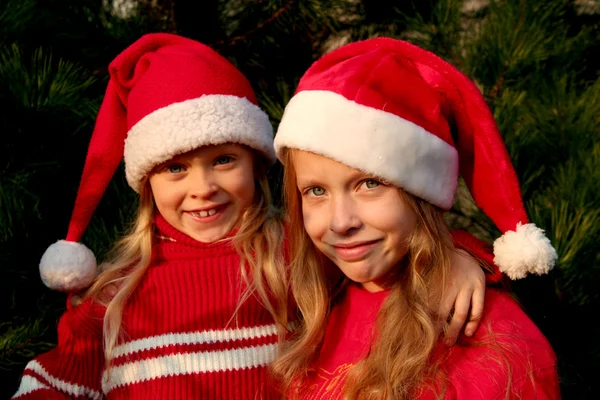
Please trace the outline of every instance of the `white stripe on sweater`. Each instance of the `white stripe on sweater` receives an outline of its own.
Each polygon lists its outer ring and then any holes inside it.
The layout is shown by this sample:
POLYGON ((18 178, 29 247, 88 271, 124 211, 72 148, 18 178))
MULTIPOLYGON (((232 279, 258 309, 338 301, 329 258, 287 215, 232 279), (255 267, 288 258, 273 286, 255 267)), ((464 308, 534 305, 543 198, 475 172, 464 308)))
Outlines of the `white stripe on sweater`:
POLYGON ((180 375, 237 370, 247 368, 253 368, 266 365, 274 359, 277 351, 277 344, 270 344, 261 346, 209 352, 180 353, 137 361, 110 368, 110 379, 106 372, 103 375, 103 392, 107 393, 117 387, 129 385, 157 378, 180 375))
POLYGON ((103 396, 99 392, 87 387, 75 384, 72 384, 52 376, 46 371, 38 361, 32 360, 26 366, 25 371, 29 370, 41 376, 48 381, 53 388, 47 386, 38 381, 35 377, 28 375, 23 376, 20 386, 14 397, 17 397, 41 389, 47 389, 51 390, 54 388, 69 394, 72 397, 77 397, 84 396, 91 399, 101 399, 103 396))
POLYGON ((12 397, 15 398, 28 394, 37 390, 44 389, 50 389, 49 387, 42 383, 34 377, 29 375, 25 375, 21 378, 21 382, 17 392, 12 397))
POLYGON ((250 339, 271 336, 275 336, 277 332, 275 324, 263 326, 233 329, 221 330, 198 331, 187 333, 175 333, 153 336, 128 342, 114 348, 113 357, 118 357, 146 350, 175 345, 186 345, 225 342, 236 340, 250 339))

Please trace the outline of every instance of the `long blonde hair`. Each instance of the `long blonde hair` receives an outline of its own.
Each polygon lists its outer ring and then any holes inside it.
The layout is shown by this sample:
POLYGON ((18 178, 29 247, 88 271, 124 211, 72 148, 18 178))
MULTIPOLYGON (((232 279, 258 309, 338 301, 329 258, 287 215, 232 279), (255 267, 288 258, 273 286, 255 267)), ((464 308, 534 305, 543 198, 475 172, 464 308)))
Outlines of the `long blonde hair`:
MULTIPOLYGON (((256 293, 264 307, 272 314, 282 338, 288 321, 286 269, 282 254, 283 230, 280 216, 272 204, 270 191, 266 173, 267 167, 263 158, 255 155, 254 160, 256 190, 253 204, 242 216, 233 243, 241 257, 241 275, 248 285, 240 300, 240 305, 248 298, 256 293)), ((137 214, 129 233, 116 243, 104 263, 100 265, 101 274, 83 296, 106 306, 103 331, 104 335, 104 350, 107 366, 110 366, 111 355, 120 338, 123 312, 126 303, 143 278, 151 263, 152 246, 154 239, 154 219, 156 211, 148 177, 142 183, 137 214)))
MULTIPOLYGON (((367 356, 349 370, 344 389, 344 398, 377 399, 405 399, 411 397, 428 376, 430 356, 440 334, 443 324, 436 313, 443 292, 446 276, 450 266, 450 251, 454 247, 441 211, 434 206, 409 194, 402 192, 405 199, 418 216, 417 226, 407 243, 408 251, 397 271, 397 275, 390 292, 378 314, 375 326, 375 337, 367 356)), ((291 289, 302 316, 299 327, 286 349, 274 363, 272 369, 283 390, 294 396, 293 390, 310 371, 310 365, 318 356, 330 310, 330 305, 345 284, 336 267, 317 250, 304 230, 300 196, 297 189, 292 150, 283 153, 284 175, 284 195, 289 217, 289 228, 288 237, 291 255, 290 276, 291 289)))

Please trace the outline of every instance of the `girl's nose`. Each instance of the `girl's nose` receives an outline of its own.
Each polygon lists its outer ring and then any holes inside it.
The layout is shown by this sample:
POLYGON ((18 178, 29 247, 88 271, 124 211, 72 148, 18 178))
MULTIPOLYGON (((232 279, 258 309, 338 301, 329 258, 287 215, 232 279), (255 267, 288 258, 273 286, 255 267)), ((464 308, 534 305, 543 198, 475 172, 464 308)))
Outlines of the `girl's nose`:
POLYGON ((200 171, 195 171, 191 177, 190 182, 190 188, 189 193, 192 198, 209 198, 215 194, 219 191, 219 186, 210 172, 200 171))
POLYGON ((338 234, 347 234, 348 232, 361 226, 361 221, 356 212, 353 202, 345 197, 336 199, 332 201, 329 225, 330 230, 338 234))

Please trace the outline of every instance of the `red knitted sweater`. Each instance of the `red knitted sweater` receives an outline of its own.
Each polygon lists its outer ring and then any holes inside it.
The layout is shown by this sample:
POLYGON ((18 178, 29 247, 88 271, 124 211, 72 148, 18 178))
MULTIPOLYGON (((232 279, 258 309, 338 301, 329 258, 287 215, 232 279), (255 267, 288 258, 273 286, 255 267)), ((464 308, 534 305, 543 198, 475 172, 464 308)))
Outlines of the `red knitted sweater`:
POLYGON ((59 322, 57 347, 29 362, 24 373, 15 399, 64 399, 68 398, 117 399, 261 399, 278 398, 268 384, 266 365, 275 357, 277 337, 273 319, 253 296, 235 313, 243 286, 240 277, 240 259, 229 240, 206 245, 180 233, 159 216, 156 223, 159 235, 153 249, 153 261, 144 278, 126 305, 123 317, 124 336, 115 350, 116 357, 109 371, 105 369, 102 334, 103 318, 105 308, 89 300, 76 307, 69 307, 59 322))

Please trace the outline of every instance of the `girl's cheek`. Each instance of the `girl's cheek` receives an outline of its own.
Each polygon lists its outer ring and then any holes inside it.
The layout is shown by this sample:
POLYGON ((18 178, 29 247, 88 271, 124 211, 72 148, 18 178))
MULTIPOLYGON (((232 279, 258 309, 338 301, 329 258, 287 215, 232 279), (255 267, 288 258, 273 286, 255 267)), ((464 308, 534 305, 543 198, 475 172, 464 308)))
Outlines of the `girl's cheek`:
POLYGON ((304 226, 307 231, 309 230, 312 224, 312 213, 309 208, 303 205, 302 209, 302 213, 304 226))
POLYGON ((304 225, 305 229, 309 235, 312 237, 320 230, 318 225, 323 223, 322 218, 319 218, 318 212, 313 207, 307 206, 309 207, 303 207, 303 217, 304 225))
POLYGON ((233 182, 232 189, 234 186, 236 193, 243 193, 247 197, 252 197, 255 189, 255 180, 254 175, 246 171, 238 170, 236 174, 232 177, 230 177, 232 184, 233 182), (252 192, 252 196, 247 195, 252 192))

